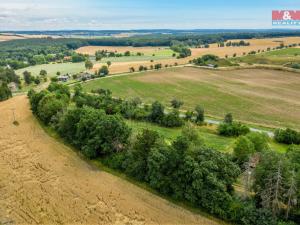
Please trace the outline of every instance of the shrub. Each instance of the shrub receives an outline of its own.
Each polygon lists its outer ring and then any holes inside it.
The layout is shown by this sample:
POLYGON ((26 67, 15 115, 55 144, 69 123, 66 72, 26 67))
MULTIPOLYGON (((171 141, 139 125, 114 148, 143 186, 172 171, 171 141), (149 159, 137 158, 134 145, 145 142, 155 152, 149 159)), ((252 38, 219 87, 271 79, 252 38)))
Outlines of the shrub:
POLYGON ((300 144, 300 132, 298 132, 289 128, 285 129, 287 130, 279 129, 278 128, 275 132, 275 134, 274 138, 277 142, 287 144, 300 144))
POLYGON ((238 122, 232 122, 231 124, 227 123, 221 123, 218 127, 218 131, 220 135, 227 136, 236 136, 245 135, 250 132, 250 130, 247 126, 242 124, 238 122))
POLYGON ((178 110, 173 110, 173 111, 167 114, 163 117, 163 121, 162 124, 167 127, 178 127, 182 126, 184 122, 183 121, 180 117, 180 114, 178 110))

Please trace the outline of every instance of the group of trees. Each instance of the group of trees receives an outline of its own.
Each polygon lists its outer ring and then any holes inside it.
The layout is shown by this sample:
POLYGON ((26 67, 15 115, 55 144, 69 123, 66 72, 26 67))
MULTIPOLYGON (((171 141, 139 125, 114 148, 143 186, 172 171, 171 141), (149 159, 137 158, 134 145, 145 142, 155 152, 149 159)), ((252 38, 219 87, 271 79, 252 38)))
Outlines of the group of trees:
POLYGON ((124 53, 120 53, 111 51, 103 50, 99 50, 95 52, 95 55, 96 61, 102 61, 100 60, 104 58, 115 57, 121 57, 125 56, 125 57, 137 55, 135 56, 141 56, 144 54, 140 52, 135 53, 137 54, 132 53, 129 51, 125 51, 124 53))
POLYGON ((165 112, 165 107, 158 101, 154 102, 151 106, 143 105, 141 100, 139 98, 135 98, 130 100, 126 100, 116 99, 112 97, 112 94, 109 90, 99 89, 93 91, 94 95, 87 94, 80 91, 79 90, 77 94, 74 98, 74 101, 78 107, 88 106, 97 109, 103 109, 108 114, 121 114, 124 118, 145 121, 147 121, 168 127, 179 127, 183 125, 184 121, 180 116, 178 109, 179 108, 175 108, 169 112, 165 112))
POLYGON ((88 56, 83 54, 75 53, 74 52, 71 56, 71 61, 74 63, 83 62, 87 60, 88 58, 88 56))
POLYGON ((17 84, 18 85, 20 85, 21 81, 20 83, 20 77, 17 75, 16 74, 14 70, 9 68, 4 68, 0 67, 0 81, 7 83, 13 82, 17 84))
MULTIPOLYGON (((220 66, 234 66, 238 64, 232 64, 229 60, 221 58, 220 58, 217 56, 212 54, 208 54, 206 55, 202 55, 204 56, 195 59, 190 62, 194 63, 195 65, 202 66, 209 66, 213 65, 215 69, 216 68, 220 66)), ((225 56, 225 58, 228 58, 228 56, 225 56)), ((236 56, 235 54, 234 56, 236 56)))
POLYGON ((9 99, 11 96, 12 98, 12 93, 8 86, 9 83, 14 82, 17 87, 20 87, 20 77, 15 74, 14 70, 7 68, 1 68, 0 66, 0 101, 3 101, 9 99))
POLYGON ((173 41, 175 42, 172 42, 171 48, 175 53, 176 51, 179 55, 178 54, 177 58, 187 58, 185 57, 191 56, 191 50, 185 45, 177 41, 173 41))
POLYGON ((8 99, 12 97, 12 93, 10 89, 8 88, 7 83, 0 80, 0 101, 3 101, 8 99))
POLYGON ((42 79, 46 79, 46 75, 44 75, 48 73, 44 70, 41 70, 40 73, 40 77, 36 77, 31 75, 31 72, 25 71, 23 73, 23 78, 26 85, 30 85, 31 83, 40 84, 41 80, 42 79))
POLYGON ((5 66, 9 65, 12 69, 18 69, 26 67, 31 65, 42 64, 52 62, 60 61, 64 60, 64 56, 71 56, 72 51, 67 45, 67 43, 72 41, 63 40, 59 39, 58 40, 48 39, 33 39, 15 40, 9 41, 5 43, 0 43, 0 66, 5 66))
POLYGON ((224 47, 224 45, 227 45, 225 46, 227 47, 231 46, 235 47, 246 46, 250 46, 250 43, 248 42, 244 42, 246 41, 242 40, 238 42, 233 42, 231 41, 225 43, 227 44, 225 44, 223 42, 223 46, 220 45, 222 44, 219 45, 221 46, 219 47, 224 47))
POLYGON ((287 144, 300 144, 300 132, 298 132, 292 129, 288 128, 284 130, 282 129, 278 129, 275 131, 275 135, 274 137, 277 142, 287 144))
MULTIPOLYGON (((156 132, 146 129, 134 136, 120 115, 126 118, 138 118, 157 123, 165 123, 164 121, 173 121, 172 117, 180 119, 176 113, 184 103, 176 99, 170 101, 175 113, 166 114, 163 105, 156 101, 150 106, 142 106, 141 100, 137 98, 128 101, 112 98, 110 90, 98 89, 93 96, 83 93, 80 86, 75 87, 72 99, 68 87, 60 84, 53 83, 45 90, 40 92, 30 91, 28 95, 33 113, 46 124, 51 126, 67 141, 78 149, 82 154, 91 159, 101 157, 104 163, 110 167, 121 171, 133 178, 146 183, 161 193, 170 196, 175 199, 189 202, 193 205, 219 217, 235 223, 247 225, 265 224, 270 225, 277 224, 278 219, 290 219, 297 221, 299 217, 300 151, 299 147, 291 146, 285 155, 278 154, 270 150, 265 136, 257 133, 249 133, 238 138, 232 156, 207 147, 192 124, 188 123, 182 130, 182 134, 171 143, 166 143, 165 139, 156 132), (246 190, 244 196, 238 197, 234 192, 233 185, 240 176, 247 178, 243 184, 246 190), (250 194, 253 190, 254 196, 250 194), (166 119, 170 114, 170 118, 166 119)), ((200 121, 204 121, 204 109, 198 105, 190 118, 200 121)), ((231 125, 235 123, 229 113, 224 120, 224 124, 231 125)))
POLYGON ((237 136, 244 135, 250 132, 250 128, 245 125, 239 122, 237 122, 233 121, 233 118, 231 113, 227 114, 226 115, 223 122, 219 124, 218 129, 219 134, 225 136, 237 136))

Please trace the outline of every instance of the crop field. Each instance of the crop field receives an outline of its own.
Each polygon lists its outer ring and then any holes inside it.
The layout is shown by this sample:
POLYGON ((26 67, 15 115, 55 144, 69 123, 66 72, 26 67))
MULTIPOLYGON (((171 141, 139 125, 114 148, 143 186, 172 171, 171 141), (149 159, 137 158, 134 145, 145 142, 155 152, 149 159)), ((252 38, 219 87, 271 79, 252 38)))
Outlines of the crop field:
POLYGON ((54 64, 47 64, 37 65, 21 69, 17 70, 16 71, 17 75, 23 76, 22 75, 24 71, 26 71, 31 72, 33 76, 38 76, 41 70, 46 70, 49 77, 51 77, 55 76, 57 72, 60 72, 62 74, 70 73, 69 74, 77 73, 85 71, 85 67, 84 63, 56 63, 54 64))
POLYGON ((112 77, 88 82, 82 85, 87 92, 99 88, 106 88, 112 90, 114 96, 127 98, 140 97, 148 103, 158 100, 168 105, 173 98, 176 98, 184 101, 183 109, 189 109, 193 108, 198 104, 202 105, 205 109, 206 113, 217 118, 223 118, 225 114, 231 112, 236 119, 250 123, 264 126, 277 127, 285 127, 300 128, 300 102, 299 98, 300 94, 300 74, 282 71, 255 69, 231 70, 228 71, 216 70, 210 70, 188 67, 182 68, 172 68, 160 71, 142 73, 131 75, 112 77))

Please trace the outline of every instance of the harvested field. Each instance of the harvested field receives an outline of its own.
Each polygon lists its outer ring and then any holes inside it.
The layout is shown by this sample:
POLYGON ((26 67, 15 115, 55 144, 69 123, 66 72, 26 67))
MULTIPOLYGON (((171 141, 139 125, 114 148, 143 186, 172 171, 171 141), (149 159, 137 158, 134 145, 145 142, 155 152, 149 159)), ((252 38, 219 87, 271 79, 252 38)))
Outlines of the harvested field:
POLYGON ((253 69, 230 70, 226 71, 216 70, 210 70, 189 67, 175 68, 160 71, 150 72, 99 80, 89 82, 83 85, 84 89, 88 91, 98 88, 106 88, 112 90, 114 95, 127 98, 139 96, 149 103, 155 100, 159 100, 168 105, 173 98, 177 98, 185 102, 184 109, 190 109, 194 107, 198 104, 202 105, 207 113, 216 117, 222 117, 229 112, 233 113, 234 117, 240 120, 252 123, 274 127, 290 127, 300 129, 300 88, 300 77, 299 73, 295 73, 275 70, 253 69))
POLYGON ((218 224, 218 222, 196 215, 119 178, 95 168, 79 158, 75 152, 47 135, 41 128, 31 113, 26 96, 18 96, 4 102, 0 103, 0 203, 0 224, 132 224, 218 224), (12 109, 15 109, 16 117, 20 125, 15 127, 12 123, 12 109))
POLYGON ((15 40, 24 39, 24 37, 17 35, 2 34, 0 34, 0 42, 2 41, 6 41, 15 40))

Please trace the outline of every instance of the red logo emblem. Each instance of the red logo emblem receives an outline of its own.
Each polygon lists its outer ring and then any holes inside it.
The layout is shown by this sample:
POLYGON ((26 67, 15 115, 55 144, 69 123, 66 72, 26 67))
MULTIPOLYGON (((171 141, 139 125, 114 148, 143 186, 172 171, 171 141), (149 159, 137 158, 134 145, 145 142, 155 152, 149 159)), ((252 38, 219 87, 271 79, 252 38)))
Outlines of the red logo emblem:
POLYGON ((282 20, 286 21, 291 20, 300 20, 300 10, 273 10, 272 13, 272 20, 274 21, 278 20, 282 21, 282 20))

